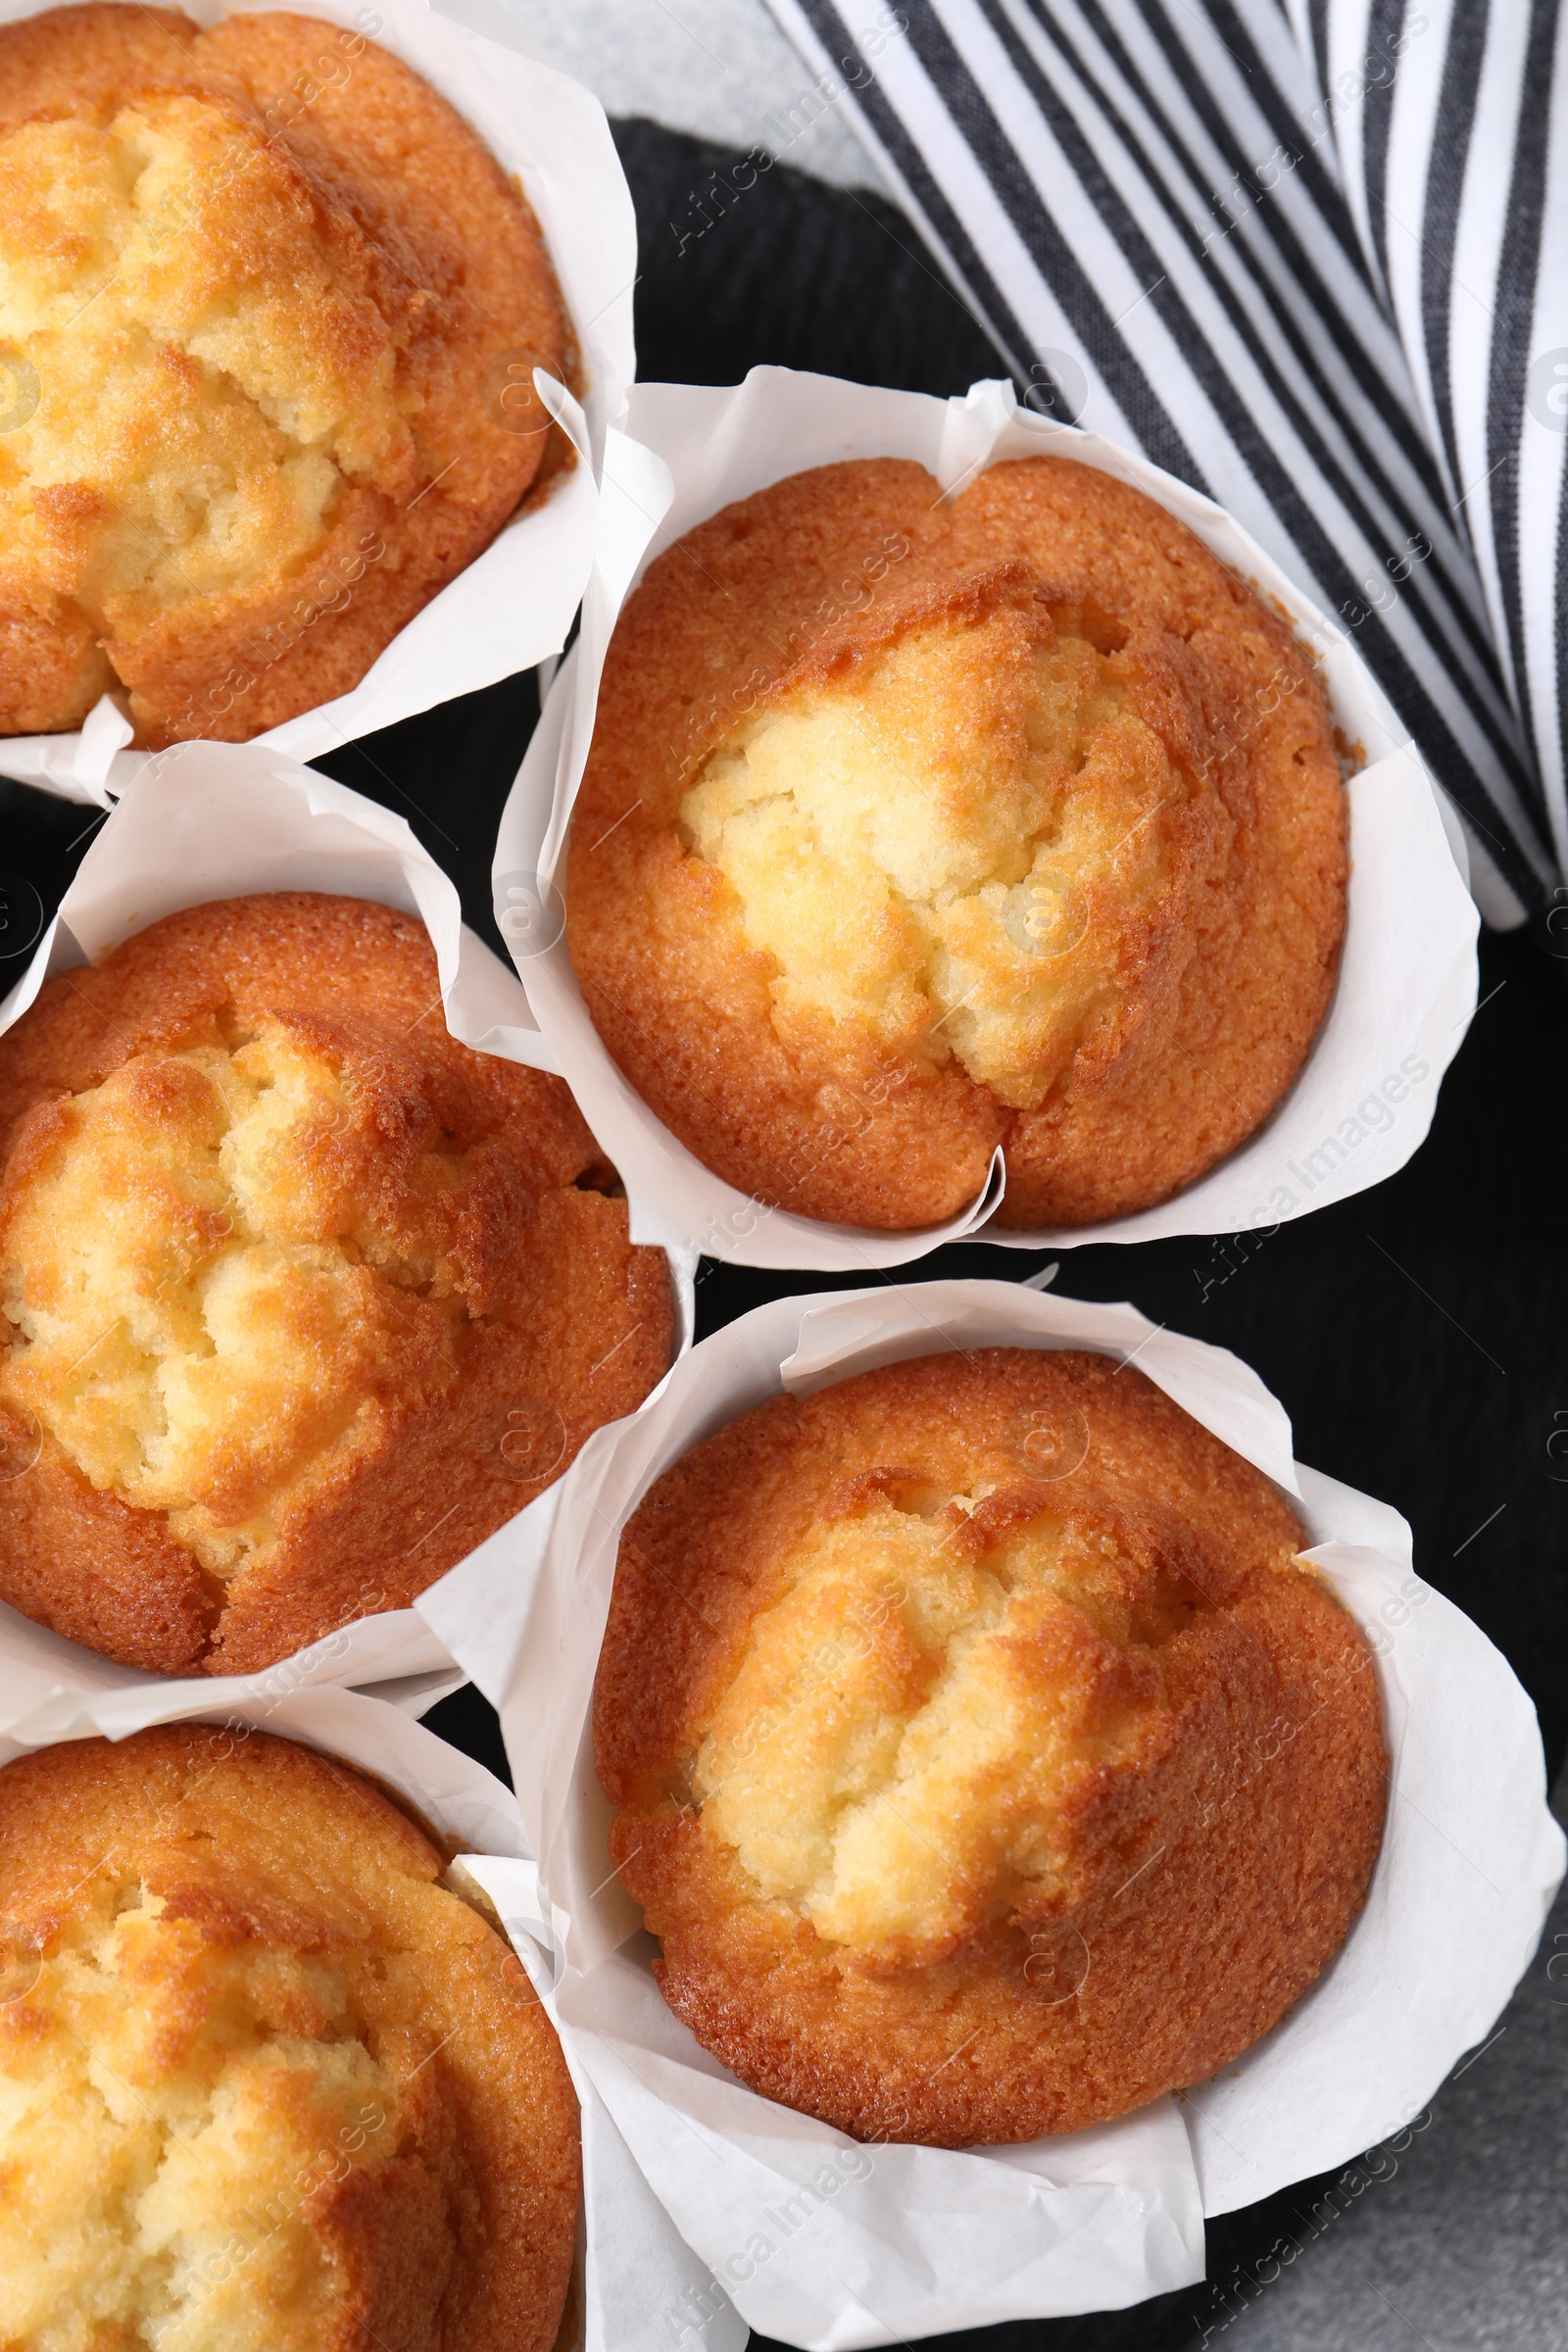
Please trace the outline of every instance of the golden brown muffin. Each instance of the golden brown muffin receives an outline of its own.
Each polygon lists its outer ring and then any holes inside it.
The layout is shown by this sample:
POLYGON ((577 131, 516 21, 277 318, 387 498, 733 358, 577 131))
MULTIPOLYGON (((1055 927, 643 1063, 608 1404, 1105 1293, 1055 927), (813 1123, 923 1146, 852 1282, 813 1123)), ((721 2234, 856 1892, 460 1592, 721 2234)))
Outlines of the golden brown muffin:
POLYGON ((798 474, 722 511, 655 562, 621 615, 605 671, 594 743, 571 827, 566 933, 586 1003, 610 1053, 662 1120, 710 1167, 756 1198, 813 1217, 897 1231, 948 1220, 977 1195, 997 1146, 1006 1149, 1005 1226, 1087 1225, 1156 1203, 1205 1171, 1253 1130, 1291 1083, 1319 1026, 1334 984, 1346 910, 1347 820, 1329 715, 1308 657, 1284 623, 1162 507, 1102 473, 1061 458, 1000 463, 953 499, 913 463, 863 460, 798 474))
POLYGON ((1096 1354, 995 1348, 921 1358, 755 1409, 698 1446, 659 1480, 625 1530, 595 1694, 595 1748, 619 1874, 663 1947, 657 1969, 665 1998, 702 2042, 755 2089, 858 2136, 958 2146, 1073 2132, 1207 2078, 1268 2032, 1337 1952, 1365 1896, 1382 1836, 1388 1770, 1371 1658, 1353 1622, 1298 1555, 1300 1522, 1270 1484, 1136 1372, 1096 1354))
POLYGON ((254 1671, 370 1610, 402 1607, 560 1475, 591 1431, 637 1406, 669 1363, 673 1311, 663 1253, 630 1246, 626 1206, 563 1081, 459 1045, 445 1028, 434 952, 418 920, 373 903, 311 893, 281 893, 199 906, 149 926, 94 967, 57 975, 0 1044, 0 1431, 25 1473, 0 1485, 0 1599, 122 1662, 169 1673, 254 1671))
POLYGON ((54 10, 0 27, 0 394, 12 386, 0 443, 0 734, 74 728, 105 691, 126 688, 139 743, 157 747, 187 736, 243 741, 353 687, 399 629, 490 541, 534 482, 555 439, 532 386, 532 364, 571 376, 575 350, 539 228, 524 199, 466 123, 420 77, 362 34, 306 15, 238 13, 205 31, 174 10, 99 4, 54 10))
POLYGON ((5 1939, 0 2040, 0 2341, 15 2352, 549 2352, 570 2276, 581 2180, 576 2106, 561 2048, 514 1954, 476 1910, 442 1884, 443 1858, 406 1817, 355 1772, 268 1735, 190 1724, 43 1749, 0 1771, 0 1904, 5 1939))

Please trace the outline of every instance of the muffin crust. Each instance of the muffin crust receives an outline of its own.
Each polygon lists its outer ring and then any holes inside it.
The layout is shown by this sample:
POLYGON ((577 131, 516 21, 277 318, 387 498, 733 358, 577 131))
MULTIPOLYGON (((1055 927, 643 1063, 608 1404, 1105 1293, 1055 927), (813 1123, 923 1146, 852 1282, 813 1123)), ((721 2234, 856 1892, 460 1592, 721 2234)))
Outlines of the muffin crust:
POLYGON ((656 1972, 670 2007, 750 2086, 857 2135, 958 2146, 1071 2132, 1207 2078, 1269 2031, 1334 1956, 1363 1901, 1381 1840, 1388 1774, 1371 1658, 1353 1622, 1298 1555, 1300 1523, 1269 1484, 1132 1369, 1094 1354, 995 1348, 916 1359, 747 1413, 686 1455, 653 1489, 625 1530, 595 1694, 595 1749, 619 1875, 663 1947, 656 1972))
POLYGON ((790 477, 705 521, 653 564, 623 612, 607 662, 594 743, 570 830, 566 933, 587 1004, 610 1053, 657 1113, 705 1163, 756 1198, 814 1217, 896 1231, 947 1220, 977 1195, 999 1145, 1008 1171, 1003 1224, 1088 1225, 1163 1200, 1247 1138, 1290 1085, 1321 1022, 1334 983, 1346 909, 1346 811, 1328 712, 1307 656, 1283 623, 1182 524, 1139 492, 1066 458, 1003 462, 951 499, 914 464, 861 460, 790 477))
POLYGON ((417 920, 368 901, 289 892, 197 906, 148 927, 91 970, 58 975, 0 1044, 0 1404, 13 1459, 32 1466, 0 1486, 0 1596, 60 1632, 131 1664, 169 1672, 250 1672, 369 1611, 404 1605, 563 1471, 592 1428, 635 1407, 668 1364, 673 1313, 662 1253, 629 1246, 626 1208, 563 1082, 461 1046, 444 1027, 434 954, 417 920))
POLYGON ((312 1751, 259 1733, 191 1724, 40 1750, 0 1771, 0 1888, 7 1998, 0 2005, 0 2147, 8 2187, 0 2208, 0 2337, 15 2352, 117 2352, 157 2344, 189 2352, 549 2352, 570 2275, 580 2178, 576 2105, 559 2045, 512 1952, 475 1910, 441 1884, 442 1856, 363 1778, 312 1751))
POLYGON ((534 481, 555 439, 532 386, 533 363, 569 376, 575 365, 570 329, 533 214, 474 134, 427 83, 361 33, 305 15, 237 14, 204 31, 178 12, 94 1, 0 27, 0 350, 15 377, 15 416, 0 440, 0 734, 74 728, 105 691, 125 690, 138 743, 157 747, 187 736, 242 741, 353 687, 397 631, 492 539, 534 481))

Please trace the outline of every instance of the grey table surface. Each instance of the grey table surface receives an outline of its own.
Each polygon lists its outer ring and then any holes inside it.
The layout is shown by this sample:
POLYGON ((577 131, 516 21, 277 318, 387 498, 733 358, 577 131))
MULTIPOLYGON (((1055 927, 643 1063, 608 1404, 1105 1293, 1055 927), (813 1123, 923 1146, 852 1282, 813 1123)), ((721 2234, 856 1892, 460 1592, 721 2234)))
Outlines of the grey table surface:
POLYGON ((814 77, 775 23, 763 0, 504 0, 504 5, 564 66, 592 89, 612 116, 637 116, 743 151, 757 144, 829 183, 880 188, 883 180, 837 106, 803 113, 801 102, 814 77))

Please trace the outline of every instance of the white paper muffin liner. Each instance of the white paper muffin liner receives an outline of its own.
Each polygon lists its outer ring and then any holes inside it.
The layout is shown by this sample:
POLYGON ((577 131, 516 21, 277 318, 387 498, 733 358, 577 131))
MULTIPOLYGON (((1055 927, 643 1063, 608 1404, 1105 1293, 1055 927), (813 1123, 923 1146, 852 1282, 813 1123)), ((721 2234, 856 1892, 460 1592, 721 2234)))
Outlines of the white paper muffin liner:
POLYGON ((502 820, 495 868, 498 915, 544 1036, 607 1152, 631 1174, 637 1237, 691 1236, 713 1257, 774 1269, 855 1272, 910 1261, 941 1243, 969 1236, 1022 1250, 1267 1228, 1377 1183, 1403 1166, 1429 1130, 1440 1083, 1475 1006, 1477 926, 1461 834, 1392 707, 1355 650, 1222 509, 1103 437, 1018 409, 1010 385, 990 381, 950 402, 776 368, 757 368, 735 389, 639 384, 607 447, 601 532, 578 643, 560 667, 502 820), (621 1075, 589 1019, 561 930, 559 887, 567 820, 588 754, 604 659, 623 602, 652 559, 719 509, 796 471, 849 459, 890 455, 918 461, 950 491, 1002 459, 1064 455, 1136 487, 1182 519, 1220 559, 1283 610, 1313 655, 1339 729, 1366 758, 1348 787, 1352 864, 1343 963, 1330 1011, 1298 1079, 1270 1118, 1227 1158, 1163 1205, 1093 1226, 1013 1232, 995 1225, 1001 1167, 968 1211, 942 1227, 895 1234, 831 1224, 762 1205, 706 1167, 661 1121, 621 1075))
MULTIPOLYGON (((0 1007, 1 1033, 32 1004, 45 977, 99 958, 130 936, 177 909, 227 897, 280 890, 315 890, 373 900, 418 916, 436 952, 444 1015, 450 1034, 478 1051, 532 1062, 517 1045, 532 1036, 523 990, 510 971, 462 921, 457 889, 398 816, 272 749, 190 742, 148 760, 101 826, 27 967, 0 1007)), ((11 1729, 32 1740, 67 1737, 80 1720, 135 1729, 151 1693, 185 1692, 188 1708, 242 1703, 314 1685, 386 1684, 416 1712, 466 1679, 425 1622, 407 1609, 373 1612, 255 1676, 175 1681, 117 1664, 29 1621, 1 1601, 11 1729)), ((677 1352, 689 1347, 693 1331, 695 1252, 669 1250, 677 1352)), ((24 1475, 30 1464, 0 1459, 0 1475, 24 1475)))
MULTIPOLYGON (((556 385, 549 403, 577 448, 579 461, 397 633, 356 688, 255 738, 304 761, 447 700, 480 689, 560 652, 588 577, 598 525, 598 474, 607 425, 618 414, 635 370, 631 296, 637 272, 635 212, 603 109, 587 89, 562 71, 495 0, 456 0, 451 14, 414 0, 308 0, 293 12, 323 20, 323 75, 353 62, 339 58, 333 28, 373 40, 417 73, 455 108, 522 189, 539 222, 578 342, 584 379, 582 406, 556 385)), ((76 801, 107 806, 148 756, 127 750, 132 728, 111 696, 104 696, 80 731, 33 737, 0 737, 0 773, 76 801)), ((204 26, 287 0, 178 0, 185 14, 204 26)), ((39 14, 54 0, 0 0, 0 24, 39 14)))
MULTIPOLYGON (((222 1753, 254 1730, 302 1743, 368 1774, 406 1799, 435 1834, 468 1848, 452 1870, 459 1882, 466 1871, 491 1896, 536 1987, 546 1983, 533 1911, 508 1913, 514 1883, 532 1871, 518 1808, 510 1790, 485 1768, 376 1696, 340 1689, 291 1690, 237 1698, 218 1685, 166 1684, 147 1692, 133 1722, 122 1707, 93 1701, 70 1728, 27 1737, 17 1732, 11 1703, 15 1658, 11 1625, 0 1623, 0 1766, 26 1751, 99 1734, 117 1740, 156 1722, 198 1721, 212 1723, 222 1753)), ((650 2189, 590 2079, 567 2048, 566 2057, 581 2107, 584 2166, 583 2215, 576 2278, 555 2352, 620 2352, 617 2315, 646 2295, 661 2309, 711 2308, 718 2321, 706 2337, 710 2352, 741 2352, 746 2333, 650 2189)))
MULTIPOLYGON (((1528 1964, 1564 1864, 1564 1838, 1548 1813, 1535 1710, 1506 1662, 1469 1618, 1413 1574, 1410 1530, 1394 1510, 1295 1462, 1286 1410, 1233 1354, 1152 1326, 1131 1306, 1089 1304, 1000 1282, 933 1282, 784 1299, 750 1313, 699 1345, 638 1418, 597 1433, 564 1480, 416 1605, 499 1707, 556 1953, 555 2012, 566 2041, 674 2222, 753 2327, 817 2352, 833 2352, 1004 2321, 1119 2307, 1202 2277, 1203 2221, 1348 2159, 1404 2125, 1493 2023, 1528 1964), (1312 1538, 1312 1559, 1374 1647, 1394 1774, 1385 1841, 1367 1902, 1339 1956, 1272 2033, 1210 2082, 1106 2126, 1026 2146, 960 2151, 866 2145, 745 2089, 667 2010, 651 1976, 651 1941, 612 1871, 591 1749, 590 1697, 622 1526, 661 1473, 712 1431, 780 1391, 801 1395, 880 1364, 940 1349, 995 1346, 1090 1347, 1137 1367, 1296 1500, 1312 1538)), ((634 2352, 665 2339, 632 2314, 620 2342, 634 2352)))

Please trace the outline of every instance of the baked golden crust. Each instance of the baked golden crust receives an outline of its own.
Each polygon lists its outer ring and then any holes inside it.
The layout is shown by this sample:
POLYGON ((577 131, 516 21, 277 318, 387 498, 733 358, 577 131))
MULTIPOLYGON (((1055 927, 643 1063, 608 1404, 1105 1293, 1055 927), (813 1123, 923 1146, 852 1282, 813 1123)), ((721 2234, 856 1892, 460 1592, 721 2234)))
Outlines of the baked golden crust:
POLYGON ((1268 2032, 1334 1956, 1363 1901, 1381 1841, 1388 1775, 1372 1660, 1354 1624, 1298 1555, 1302 1529, 1271 1485, 1133 1370, 1094 1354, 995 1348, 920 1358, 750 1411, 685 1455, 651 1491, 625 1531, 594 1697, 595 1747, 619 1875, 661 1941, 663 1995, 700 2040, 755 2089, 858 2135, 957 2146, 1070 2132, 1208 2077, 1268 2032))
POLYGON ((1345 917, 1348 823, 1328 712, 1308 657, 1286 626, 1180 522, 1139 492, 1071 460, 1003 462, 950 501, 917 465, 862 460, 795 475, 713 515, 655 562, 621 614, 605 671, 594 743, 571 825, 566 933, 586 1003, 609 1051, 654 1110, 704 1162, 756 1198, 815 1217, 897 1231, 947 1220, 977 1195, 998 1145, 1008 1168, 1002 1224, 1090 1225, 1168 1198, 1248 1137, 1282 1096, 1311 1045, 1333 989, 1345 917))
POLYGON ((570 377, 575 354, 547 253, 528 206, 467 125, 421 78, 362 34, 302 14, 235 14, 205 31, 176 11, 95 2, 0 25, 0 339, 23 414, 0 438, 0 734, 73 728, 104 691, 124 686, 140 743, 248 738, 352 688, 402 625, 488 544, 535 481, 555 438, 531 385, 534 361, 570 377))
POLYGON ((154 2342, 188 2352, 549 2352, 569 2280, 580 2195, 577 2105, 558 2042, 513 1953, 475 1909, 442 1884, 442 1856, 362 1777, 310 1750, 260 1733, 190 1724, 43 1749, 0 1771, 0 1890, 7 1998, 0 2002, 0 2337, 11 2352, 111 2352, 154 2342))
POLYGON ((281 893, 197 906, 142 930, 94 968, 58 975, 0 1043, 0 1411, 23 1475, 0 1484, 0 1598, 122 1662, 167 1672, 252 1672, 373 1609, 402 1607, 562 1473, 592 1429, 636 1407, 668 1366, 673 1309, 662 1252, 630 1246, 625 1205, 563 1081, 462 1046, 445 1029, 434 954, 418 920, 374 903, 310 893, 281 893))

